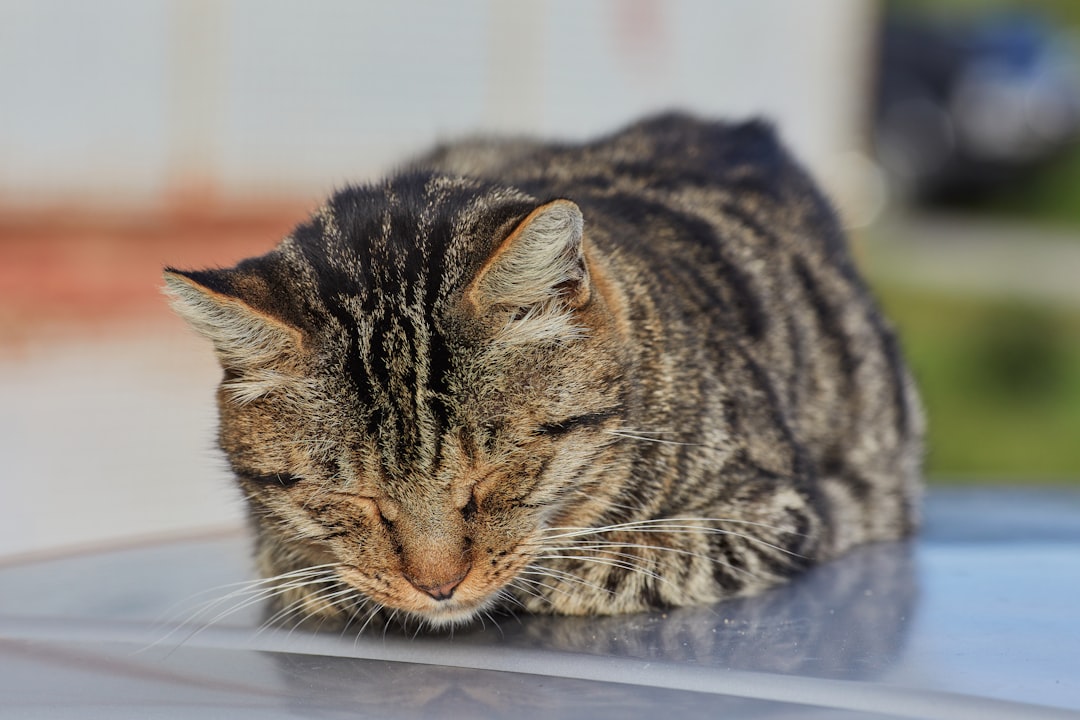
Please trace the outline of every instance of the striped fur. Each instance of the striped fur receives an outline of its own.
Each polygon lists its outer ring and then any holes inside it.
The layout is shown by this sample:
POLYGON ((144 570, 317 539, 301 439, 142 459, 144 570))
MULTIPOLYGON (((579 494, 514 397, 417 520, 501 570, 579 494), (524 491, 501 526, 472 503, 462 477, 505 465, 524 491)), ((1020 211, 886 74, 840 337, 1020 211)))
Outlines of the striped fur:
POLYGON ((165 273, 175 309, 213 342, 223 366, 220 442, 248 499, 261 569, 277 581, 277 616, 363 625, 388 615, 435 625, 463 622, 500 605, 567 614, 609 614, 702 603, 753 593, 862 542, 900 538, 916 527, 922 428, 920 405, 892 333, 860 279, 829 205, 761 123, 725 126, 669 114, 584 146, 480 140, 441 147, 380 184, 344 189, 269 253, 224 270, 165 273), (285 580, 322 564, 331 575, 306 583, 285 580))

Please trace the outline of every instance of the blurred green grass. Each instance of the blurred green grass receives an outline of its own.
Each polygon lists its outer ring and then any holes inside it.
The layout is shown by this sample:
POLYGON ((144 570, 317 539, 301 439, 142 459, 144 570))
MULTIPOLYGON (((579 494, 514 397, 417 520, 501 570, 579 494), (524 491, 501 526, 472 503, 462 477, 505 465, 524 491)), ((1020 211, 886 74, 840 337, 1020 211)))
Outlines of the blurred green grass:
MULTIPOLYGON (((1080 307, 1053 305, 1033 300, 926 289, 883 274, 873 284, 884 308, 900 332, 908 359, 920 385, 929 420, 927 471, 932 480, 953 482, 974 481, 1080 483, 1080 307)), ((1062 228, 1080 227, 1080 142, 1074 144, 1006 189, 969 203, 963 211, 1016 218, 1032 224, 1062 228)), ((1075 0, 886 0, 886 11, 916 14, 948 22, 1015 10, 1036 13, 1053 26, 1080 37, 1080 3, 1075 0)))
POLYGON ((969 296, 919 289, 886 281, 874 284, 879 299, 899 331, 908 359, 919 382, 929 418, 927 471, 931 479, 941 481, 995 481, 1080 482, 1080 308, 1065 308, 1023 300, 986 296, 969 296))
POLYGON ((1031 174, 1024 183, 1012 189, 1007 193, 1000 193, 986 199, 973 207, 988 212, 1028 218, 1049 224, 1080 226, 1080 148, 1073 146, 1069 150, 1040 168, 1039 172, 1031 174))
POLYGON ((886 7, 893 11, 910 12, 942 18, 957 17, 961 18, 990 13, 1017 10, 1031 11, 1036 12, 1057 23, 1075 27, 1080 25, 1080 4, 1073 0, 887 0, 886 7))

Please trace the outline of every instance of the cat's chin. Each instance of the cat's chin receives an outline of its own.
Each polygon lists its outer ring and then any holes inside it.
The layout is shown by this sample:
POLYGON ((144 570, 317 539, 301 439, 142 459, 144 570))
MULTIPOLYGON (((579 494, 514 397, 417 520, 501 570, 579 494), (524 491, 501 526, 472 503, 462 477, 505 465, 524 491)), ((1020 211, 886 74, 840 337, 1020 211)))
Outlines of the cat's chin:
POLYGON ((449 604, 441 604, 430 609, 408 611, 411 618, 432 629, 446 629, 470 624, 487 608, 492 604, 488 601, 484 601, 456 604, 451 601, 449 604))

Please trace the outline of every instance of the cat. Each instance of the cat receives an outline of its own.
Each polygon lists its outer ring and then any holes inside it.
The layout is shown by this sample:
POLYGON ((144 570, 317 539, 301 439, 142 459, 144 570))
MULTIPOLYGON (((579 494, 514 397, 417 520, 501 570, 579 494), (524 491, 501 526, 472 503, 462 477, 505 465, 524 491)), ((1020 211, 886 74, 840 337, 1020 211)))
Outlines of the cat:
POLYGON ((707 603, 755 593, 862 543, 902 538, 917 528, 924 419, 896 338, 859 275, 831 207, 763 121, 725 123, 666 113, 586 144, 490 139, 441 145, 379 183, 340 190, 270 252, 227 269, 164 272, 174 310, 211 341, 225 373, 218 392, 221 445, 247 501, 263 583, 257 591, 273 598, 274 617, 364 627, 379 617, 436 628, 465 623, 498 609, 573 615, 608 615, 707 603))

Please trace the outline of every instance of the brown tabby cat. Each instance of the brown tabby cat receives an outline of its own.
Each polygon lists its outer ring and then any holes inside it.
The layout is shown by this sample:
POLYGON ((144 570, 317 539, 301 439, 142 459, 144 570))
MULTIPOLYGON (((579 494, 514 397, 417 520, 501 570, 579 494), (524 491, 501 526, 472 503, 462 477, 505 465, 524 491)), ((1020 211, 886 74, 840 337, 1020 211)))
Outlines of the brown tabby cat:
POLYGON ((268 254, 223 270, 165 272, 175 309, 213 343, 225 373, 219 392, 220 441, 248 501, 267 596, 276 596, 277 616, 364 623, 387 615, 437 626, 467 621, 498 606, 567 614, 609 614, 702 603, 753 593, 863 542, 903 537, 916 525, 923 422, 915 391, 890 330, 856 272, 834 214, 763 124, 726 125, 671 115, 647 120, 599 141, 578 145, 490 141, 445 146, 379 184, 342 190, 268 254))

